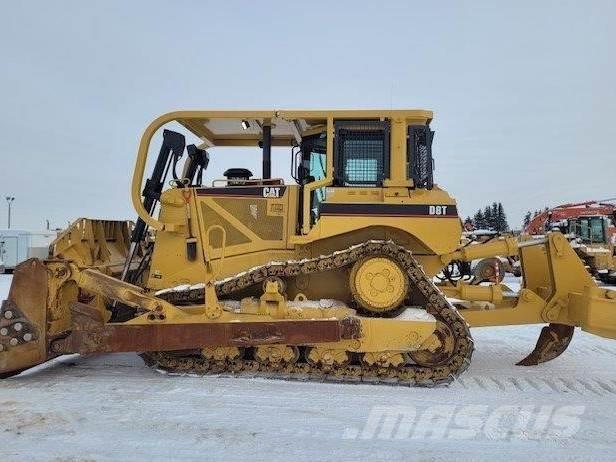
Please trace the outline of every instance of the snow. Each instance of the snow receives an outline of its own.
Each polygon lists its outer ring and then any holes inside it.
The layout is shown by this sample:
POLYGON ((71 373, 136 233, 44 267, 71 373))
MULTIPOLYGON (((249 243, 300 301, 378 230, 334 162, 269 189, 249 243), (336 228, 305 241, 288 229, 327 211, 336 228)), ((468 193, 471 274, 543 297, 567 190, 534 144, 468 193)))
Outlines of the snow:
POLYGON ((594 248, 583 245, 579 247, 581 247, 584 252, 591 253, 597 253, 597 254, 601 253, 606 254, 610 254, 611 250, 606 248, 600 247, 594 248))
MULTIPOLYGON (((474 329, 476 349, 470 369, 450 388, 422 389, 368 385, 349 385, 215 377, 172 376, 147 369, 135 354, 63 357, 0 383, 0 459, 5 460, 250 460, 341 461, 360 460, 383 461, 410 460, 612 460, 616 443, 616 342, 577 332, 568 351, 552 362, 528 369, 513 365, 533 348, 541 326, 474 329), (425 417, 431 409, 458 409, 470 406, 486 406, 491 410, 507 406, 582 406, 578 430, 571 436, 536 433, 529 428, 504 438, 492 431, 480 431, 471 438, 464 439, 435 435, 422 437, 421 432, 440 427, 430 421, 418 420, 412 437, 402 438, 366 435, 366 422, 374 409, 410 409, 425 417)), ((6 294, 11 276, 0 276, 0 299, 6 294)), ((507 285, 514 287, 518 280, 508 277, 507 285)))
POLYGON ((435 320, 434 316, 428 313, 423 309, 409 307, 401 313, 394 319, 399 320, 405 320, 423 322, 434 322, 435 320))

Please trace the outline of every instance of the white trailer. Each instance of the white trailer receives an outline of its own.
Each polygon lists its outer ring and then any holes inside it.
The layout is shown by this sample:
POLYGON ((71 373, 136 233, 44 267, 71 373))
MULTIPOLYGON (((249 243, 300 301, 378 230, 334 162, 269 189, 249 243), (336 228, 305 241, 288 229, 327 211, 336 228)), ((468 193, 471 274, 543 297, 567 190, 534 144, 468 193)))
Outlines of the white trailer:
POLYGON ((47 258, 49 244, 56 238, 56 233, 52 231, 33 232, 24 230, 4 229, 0 229, 0 273, 12 270, 21 262, 29 258, 47 258))

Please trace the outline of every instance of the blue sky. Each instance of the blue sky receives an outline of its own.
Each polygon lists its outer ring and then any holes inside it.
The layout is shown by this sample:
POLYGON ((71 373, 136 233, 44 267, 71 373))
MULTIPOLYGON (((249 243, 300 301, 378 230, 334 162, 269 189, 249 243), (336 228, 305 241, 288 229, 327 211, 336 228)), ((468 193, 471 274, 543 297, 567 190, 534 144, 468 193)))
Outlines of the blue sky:
MULTIPOLYGON (((526 210, 571 201, 614 197, 616 144, 613 126, 616 109, 616 27, 616 2, 521 1, 517 2, 367 2, 355 1, 319 2, 161 1, 101 2, 65 1, 43 2, 4 2, 0 35, 0 153, 2 161, 0 195, 15 195, 13 227, 41 229, 47 217, 56 226, 80 216, 130 218, 135 216, 128 196, 136 148, 143 128, 160 113, 178 109, 355 108, 426 108, 435 111, 437 182, 457 198, 461 213, 466 215, 493 200, 502 201, 513 225, 518 224, 526 210)), ((243 151, 212 156, 212 173, 243 164, 258 170, 259 158, 243 151)), ((289 152, 275 151, 272 172, 288 176, 289 152)), ((0 227, 5 225, 6 207, 2 202, 0 227)))

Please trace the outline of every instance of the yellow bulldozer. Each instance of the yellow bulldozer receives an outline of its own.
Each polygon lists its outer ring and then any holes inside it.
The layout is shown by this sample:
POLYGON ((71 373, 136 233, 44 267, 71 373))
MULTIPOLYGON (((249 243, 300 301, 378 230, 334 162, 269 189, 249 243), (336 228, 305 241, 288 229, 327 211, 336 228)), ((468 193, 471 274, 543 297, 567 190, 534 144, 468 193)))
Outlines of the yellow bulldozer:
POLYGON ((150 367, 178 373, 222 374, 429 386, 450 383, 469 366, 473 350, 471 327, 546 323, 534 350, 520 363, 528 366, 553 359, 567 348, 575 327, 605 337, 616 337, 616 292, 597 287, 563 235, 549 232, 544 239, 519 244, 513 238, 498 238, 484 244, 460 247, 461 224, 454 199, 433 181, 431 112, 425 110, 271 111, 179 111, 161 116, 148 126, 140 142, 132 184, 132 200, 139 218, 134 222, 79 219, 51 245, 48 260, 28 259, 15 270, 10 291, 0 310, 0 372, 4 379, 60 355, 75 353, 139 352, 150 367), (496 256, 519 256, 524 278, 519 293, 500 283, 473 284, 434 277, 454 261, 464 262, 496 256), (263 159, 260 178, 241 166, 227 170, 223 178, 204 181, 210 156, 224 156, 226 146, 250 148, 263 159), (271 175, 272 147, 287 147, 294 181, 289 184, 271 175), (162 131, 162 142, 157 158, 148 164, 151 139, 162 131), (201 141, 187 146, 185 135, 164 127, 178 124, 201 141), (146 179, 146 165, 154 165, 146 179))

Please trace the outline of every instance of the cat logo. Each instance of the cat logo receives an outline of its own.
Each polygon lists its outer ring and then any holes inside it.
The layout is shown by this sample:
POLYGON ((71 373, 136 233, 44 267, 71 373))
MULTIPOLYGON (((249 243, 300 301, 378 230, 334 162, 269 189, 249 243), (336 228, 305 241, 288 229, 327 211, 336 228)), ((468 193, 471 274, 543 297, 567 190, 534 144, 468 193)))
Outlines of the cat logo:
POLYGON ((263 190, 263 197, 266 198, 279 198, 281 193, 281 188, 279 187, 264 187, 263 190))
POLYGON ((429 215, 446 215, 447 209, 448 206, 442 205, 430 205, 429 208, 429 215))

